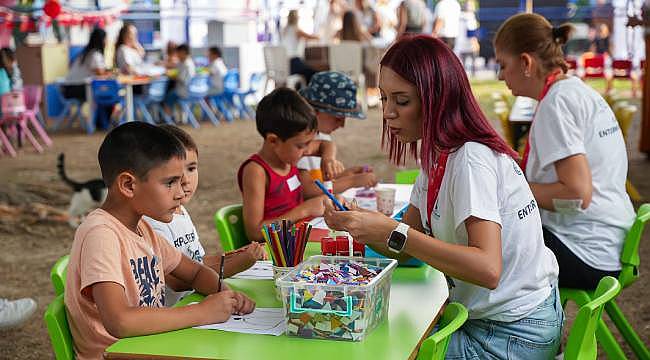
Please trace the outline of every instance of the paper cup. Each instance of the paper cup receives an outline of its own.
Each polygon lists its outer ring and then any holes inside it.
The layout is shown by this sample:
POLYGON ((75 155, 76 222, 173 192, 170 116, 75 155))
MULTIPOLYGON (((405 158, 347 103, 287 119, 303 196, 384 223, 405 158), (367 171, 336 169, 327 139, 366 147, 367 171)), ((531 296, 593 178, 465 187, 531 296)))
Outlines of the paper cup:
POLYGON ((377 210, 378 211, 388 216, 392 215, 395 205, 395 200, 396 190, 393 188, 376 188, 375 190, 376 194, 377 210))

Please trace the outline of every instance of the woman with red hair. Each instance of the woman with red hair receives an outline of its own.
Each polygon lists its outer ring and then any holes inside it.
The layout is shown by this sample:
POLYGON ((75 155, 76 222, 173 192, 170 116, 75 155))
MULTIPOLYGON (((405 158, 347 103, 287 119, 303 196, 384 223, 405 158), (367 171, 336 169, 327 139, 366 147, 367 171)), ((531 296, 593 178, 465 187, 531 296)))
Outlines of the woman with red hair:
POLYGON ((410 257, 418 258, 446 274, 451 280, 450 300, 464 304, 469 310, 469 320, 452 337, 447 354, 447 358, 552 359, 559 345, 563 316, 557 285, 558 266, 554 256, 544 245, 539 211, 532 193, 515 159, 516 155, 495 132, 480 109, 473 95, 463 67, 452 51, 441 41, 426 35, 402 37, 388 50, 381 61, 380 76, 383 110, 383 141, 393 162, 402 163, 407 153, 421 160, 422 168, 412 192, 409 209, 400 223, 380 213, 353 208, 349 211, 336 211, 329 203, 324 217, 331 228, 350 232, 354 238, 387 255, 403 260, 410 257))

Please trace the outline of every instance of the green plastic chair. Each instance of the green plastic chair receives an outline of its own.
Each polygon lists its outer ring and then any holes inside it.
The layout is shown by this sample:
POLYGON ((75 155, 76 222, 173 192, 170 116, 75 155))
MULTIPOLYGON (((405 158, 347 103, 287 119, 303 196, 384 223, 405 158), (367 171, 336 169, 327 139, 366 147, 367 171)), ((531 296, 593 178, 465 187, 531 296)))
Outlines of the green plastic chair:
POLYGON ((237 249, 250 243, 245 232, 242 214, 242 204, 235 204, 223 207, 216 212, 214 216, 214 221, 216 229, 219 235, 222 247, 224 251, 231 251, 237 249))
POLYGON ((46 324, 49 336, 51 341, 55 356, 57 360, 74 360, 75 356, 74 357, 73 339, 68 325, 64 302, 64 295, 59 293, 55 298, 48 306, 44 315, 44 320, 46 324))
POLYGON ((621 286, 617 279, 607 276, 601 279, 593 295, 593 299, 580 307, 568 337, 567 344, 564 353, 564 359, 569 360, 595 360, 597 357, 597 349, 596 334, 599 324, 602 320, 601 316, 604 307, 614 299, 621 290, 621 286))
POLYGON ((452 302, 447 305, 439 321, 439 329, 432 335, 427 338, 422 344, 417 356, 417 360, 444 360, 450 339, 452 334, 464 324, 468 317, 468 311, 461 303, 452 302))
POLYGON ((413 169, 411 170, 405 170, 399 171, 395 173, 395 183, 398 184, 414 184, 418 175, 419 175, 420 170, 418 169, 413 169))
MULTIPOLYGON (((643 204, 639 209, 635 220, 625 239, 621 255, 622 269, 618 279, 622 288, 628 287, 638 279, 640 259, 638 249, 645 223, 650 219, 650 204, 643 204)), ((629 345, 637 357, 642 360, 650 360, 650 352, 628 321, 615 301, 610 301, 605 306, 605 310, 623 338, 629 345)), ((606 323, 601 319, 598 323, 596 334, 599 343, 611 359, 625 359, 626 357, 622 349, 611 332, 607 327, 606 323)), ((561 288, 560 291, 563 307, 568 300, 574 301, 577 305, 582 306, 594 298, 594 292, 577 289, 561 288)))
POLYGON ((65 255, 58 259, 52 268, 50 273, 52 285, 53 285, 56 295, 63 294, 65 289, 66 276, 67 272, 67 267, 69 260, 69 255, 65 255))

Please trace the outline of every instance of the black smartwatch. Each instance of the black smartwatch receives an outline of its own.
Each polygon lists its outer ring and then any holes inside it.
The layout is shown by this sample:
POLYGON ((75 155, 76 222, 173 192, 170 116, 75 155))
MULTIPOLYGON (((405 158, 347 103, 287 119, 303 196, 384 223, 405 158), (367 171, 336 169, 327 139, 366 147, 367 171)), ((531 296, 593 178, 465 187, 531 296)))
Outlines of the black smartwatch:
POLYGON ((409 225, 400 222, 396 227, 391 233, 388 238, 387 242, 387 246, 389 250, 396 253, 400 253, 404 248, 406 244, 407 238, 407 234, 409 227, 409 225))

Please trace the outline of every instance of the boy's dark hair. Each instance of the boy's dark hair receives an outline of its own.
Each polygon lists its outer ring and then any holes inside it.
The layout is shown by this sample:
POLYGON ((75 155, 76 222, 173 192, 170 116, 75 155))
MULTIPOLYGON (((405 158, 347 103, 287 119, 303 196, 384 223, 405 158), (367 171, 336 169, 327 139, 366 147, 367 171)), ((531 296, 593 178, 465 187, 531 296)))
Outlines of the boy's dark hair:
POLYGON ((190 50, 188 45, 186 44, 182 44, 178 46, 177 45, 176 51, 179 52, 184 52, 189 54, 190 50))
POLYGON ((162 124, 164 125, 159 125, 159 127, 170 133, 178 139, 182 144, 186 150, 193 151, 198 155, 198 148, 195 142, 192 138, 187 132, 180 128, 174 125, 166 124, 162 124))
POLYGON ((277 88, 263 98, 258 104, 256 111, 256 123, 258 132, 265 138, 267 134, 272 133, 276 135, 284 141, 305 130, 315 130, 317 126, 317 120, 315 112, 308 102, 294 90, 287 88, 277 88))
POLYGON ((130 122, 114 128, 104 139, 99 149, 98 157, 103 179, 107 186, 111 186, 115 179, 121 172, 128 171, 140 179, 145 179, 149 171, 175 157, 185 160, 185 150, 181 141, 169 132, 156 126, 142 122, 130 122))
POLYGON ((222 52, 220 48, 216 46, 212 46, 214 47, 210 47, 208 51, 209 51, 209 53, 216 56, 220 58, 222 57, 222 52))

